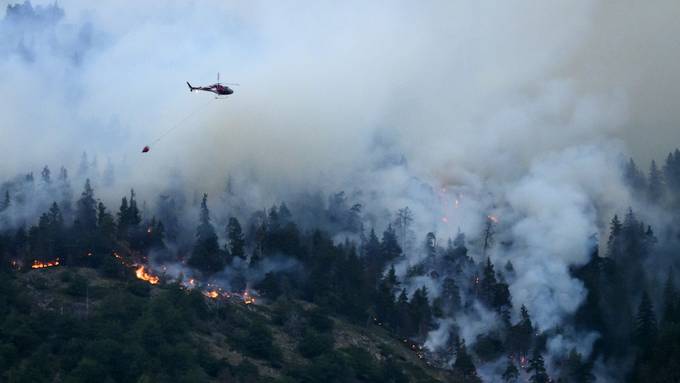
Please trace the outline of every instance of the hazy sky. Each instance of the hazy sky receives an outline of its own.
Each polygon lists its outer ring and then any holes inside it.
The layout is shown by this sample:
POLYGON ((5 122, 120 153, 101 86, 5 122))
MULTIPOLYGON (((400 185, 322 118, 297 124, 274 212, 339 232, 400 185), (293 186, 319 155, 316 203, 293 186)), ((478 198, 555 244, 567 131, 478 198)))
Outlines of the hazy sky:
MULTIPOLYGON (((67 15, 52 29, 37 25, 5 43, 10 47, 21 42, 37 53, 30 64, 11 53, 0 57, 5 137, 0 145, 10 158, 0 165, 3 175, 44 164, 75 164, 82 150, 136 168, 139 176, 163 167, 178 167, 203 178, 244 163, 266 171, 270 176, 301 179, 322 172, 340 172, 370 159, 376 140, 389 141, 391 146, 404 153, 417 173, 456 179, 469 172, 491 177, 508 173, 505 163, 527 164, 540 155, 575 144, 623 138, 631 153, 646 162, 652 154, 661 156, 680 142, 680 129, 675 129, 678 74, 675 69, 678 44, 676 21, 680 7, 675 1, 636 2, 632 1, 482 2, 300 2, 146 1, 141 4, 115 1, 90 2, 66 0, 59 3, 67 15), (212 83, 218 70, 225 81, 242 82, 231 99, 212 103, 142 156, 139 149, 210 99, 208 94, 188 94, 184 81, 212 83), (76 66, 70 58, 75 51, 83 56, 76 66), (209 167, 209 173, 194 173, 209 167)), ((52 4, 34 0, 35 5, 52 4)))

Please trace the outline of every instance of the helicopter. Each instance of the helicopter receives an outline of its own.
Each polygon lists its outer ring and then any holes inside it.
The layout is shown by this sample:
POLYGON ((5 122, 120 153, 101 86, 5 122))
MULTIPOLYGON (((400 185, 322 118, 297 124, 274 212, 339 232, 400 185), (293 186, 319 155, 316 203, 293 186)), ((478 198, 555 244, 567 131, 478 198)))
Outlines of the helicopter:
POLYGON ((187 80, 187 84, 189 88, 190 92, 199 91, 204 91, 211 92, 216 94, 216 98, 226 98, 226 96, 233 94, 234 92, 228 85, 237 86, 240 84, 232 83, 226 83, 224 84, 220 83, 220 76, 218 71, 217 76, 217 83, 207 86, 201 86, 193 87, 187 80), (219 97, 223 95, 224 97, 219 97))

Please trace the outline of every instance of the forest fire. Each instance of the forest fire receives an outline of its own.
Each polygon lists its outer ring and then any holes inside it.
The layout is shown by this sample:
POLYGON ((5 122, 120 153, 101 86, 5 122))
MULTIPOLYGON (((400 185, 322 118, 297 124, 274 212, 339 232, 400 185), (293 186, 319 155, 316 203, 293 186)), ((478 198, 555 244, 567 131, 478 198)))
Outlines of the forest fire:
POLYGON ((60 265, 60 261, 58 257, 57 259, 53 261, 41 262, 37 260, 34 260, 31 266, 32 269, 40 269, 58 266, 60 265))
POLYGON ((218 291, 214 290, 210 290, 203 293, 206 297, 213 299, 217 299, 220 295, 218 291))
POLYGON ((142 265, 137 268, 135 272, 137 278, 148 282, 152 284, 158 284, 159 282, 159 277, 148 273, 145 269, 146 268, 142 265))
POLYGON ((255 299, 252 295, 251 296, 247 290, 246 290, 243 295, 243 303, 247 305, 254 304, 256 300, 255 299))

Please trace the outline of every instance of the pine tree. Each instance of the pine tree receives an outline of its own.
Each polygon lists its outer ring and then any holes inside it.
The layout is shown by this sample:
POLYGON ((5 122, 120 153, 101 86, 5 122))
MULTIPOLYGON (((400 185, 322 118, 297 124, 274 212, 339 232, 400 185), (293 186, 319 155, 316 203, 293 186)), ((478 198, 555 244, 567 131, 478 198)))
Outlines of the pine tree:
POLYGON ((412 332, 412 326, 413 328, 410 312, 410 306, 408 300, 408 298, 405 287, 399 295, 397 299, 396 306, 397 315, 394 319, 393 327, 397 329, 397 332, 401 334, 408 335, 412 332))
POLYGON ((251 255, 249 262, 249 268, 254 268, 258 267, 261 261, 261 257, 258 248, 254 248, 251 255))
POLYGON ((64 221, 59 206, 54 201, 46 215, 46 225, 44 228, 44 234, 48 243, 47 242, 49 258, 51 260, 59 258, 63 258, 65 251, 63 236, 64 236, 64 221))
POLYGON ((137 206, 137 202, 135 199, 135 194, 134 189, 131 189, 130 194, 129 207, 127 211, 127 221, 128 227, 137 227, 141 223, 141 219, 140 212, 137 206))
POLYGON ((69 179, 67 170, 62 166, 59 173, 58 180, 59 195, 60 199, 59 204, 60 204, 60 208, 65 219, 70 219, 72 216, 72 191, 69 179))
POLYGON ((399 287, 400 283, 398 280, 394 266, 395 265, 391 265, 384 279, 385 283, 389 286, 390 290, 394 289, 399 287))
POLYGON ((207 273, 212 273, 220 271, 224 266, 224 260, 221 254, 219 247, 218 239, 214 228, 210 221, 210 216, 207 204, 207 194, 204 194, 201 202, 199 224, 196 233, 196 239, 192 255, 188 260, 189 265, 207 273))
POLYGON ((88 176, 90 165, 87 154, 86 152, 82 152, 81 159, 78 170, 78 177, 84 177, 88 176))
POLYGON ((412 321, 416 328, 419 335, 425 335, 431 326, 432 318, 432 313, 429 301, 427 288, 424 286, 415 291, 409 304, 412 321))
POLYGON ((107 210, 105 206, 102 202, 98 202, 98 206, 97 225, 99 230, 103 237, 112 240, 115 238, 116 229, 115 222, 113 217, 107 210))
POLYGON ((386 278, 382 279, 378 285, 375 298, 374 307, 376 318, 380 323, 384 322, 388 322, 394 326, 396 317, 395 314, 396 306, 391 284, 386 276, 386 278))
POLYGON ((453 368, 458 372, 465 378, 472 379, 478 379, 476 368, 471 357, 467 352, 466 347, 464 341, 461 341, 456 351, 456 359, 453 368))
POLYGON ((84 230, 91 231, 96 227, 97 218, 96 207, 96 202, 94 198, 94 192, 90 184, 90 180, 87 178, 81 197, 77 202, 76 213, 76 218, 79 228, 84 230))
POLYGON ((502 378, 505 383, 516 383, 519 378, 519 371, 514 362, 513 358, 509 356, 506 367, 502 375, 502 378))
POLYGON ((482 256, 486 257, 488 249, 492 246, 494 240, 495 230, 495 219, 491 216, 487 216, 485 223, 483 232, 482 237, 483 237, 482 256))
POLYGON ((282 202, 279 207, 279 218, 282 224, 285 224, 291 222, 293 217, 289 209, 285 203, 286 202, 282 202))
POLYGON ((362 251, 366 268, 366 272, 367 278, 371 284, 376 284, 384 267, 384 263, 382 257, 382 251, 380 242, 377 237, 373 228, 369 232, 368 240, 363 245, 362 251))
POLYGON ((616 259, 620 256, 621 250, 621 241, 620 237, 622 230, 622 225, 619 220, 618 215, 614 215, 610 223, 610 231, 607 243, 607 256, 611 259, 616 259))
POLYGON ((428 257, 435 257, 437 253, 437 240, 435 234, 432 232, 428 232, 426 236, 425 245, 425 251, 428 257))
POLYGON ((529 361, 527 372, 531 374, 529 380, 530 382, 535 383, 549 383, 550 379, 545 368, 544 360, 538 348, 534 348, 533 356, 529 361))
POLYGON ((442 297, 444 301, 445 306, 452 310, 456 310, 461 307, 461 302, 459 288, 454 279, 449 277, 446 277, 443 282, 442 289, 442 297))
POLYGON ((514 266, 510 260, 508 260, 505 265, 504 268, 506 273, 508 273, 505 275, 513 275, 515 272, 514 266))
POLYGON ((624 170, 624 178, 626 182, 633 190, 636 195, 642 195, 647 189, 647 182, 644 175, 642 171, 640 171, 632 158, 630 158, 624 170))
POLYGON ((646 350, 654 343, 657 335, 657 327, 656 314, 655 316, 653 305, 646 291, 643 293, 636 317, 633 336, 635 342, 641 349, 646 350))
POLYGON ((666 185, 671 193, 672 193, 676 201, 680 198, 680 150, 675 148, 675 151, 668 154, 663 170, 663 174, 666 185))
POLYGON ((237 257, 242 259, 246 259, 245 248, 245 239, 239 220, 233 217, 230 217, 227 226, 227 238, 228 248, 229 254, 233 257, 237 257))
POLYGON ((347 221, 345 226, 345 230, 354 233, 359 233, 363 235, 363 224, 361 215, 362 209, 362 205, 358 203, 352 206, 349 210, 347 216, 347 221))
POLYGON ((127 233, 129 224, 128 225, 129 207, 127 197, 123 196, 121 200, 121 204, 119 210, 117 214, 118 220, 118 225, 119 231, 121 238, 127 237, 127 233))
POLYGON ((46 185, 47 185, 51 184, 51 179, 50 175, 51 173, 48 166, 46 164, 41 172, 41 176, 42 182, 46 185))
POLYGON ((673 273, 671 269, 668 274, 666 282, 664 286, 663 297, 663 302, 664 306, 663 309, 663 317, 662 315, 663 322, 669 323, 670 322, 675 322, 678 320, 677 315, 678 308, 677 305, 678 299, 678 295, 673 279, 673 273))
POLYGON ((278 229, 280 226, 279 216, 278 209, 276 205, 271 205, 273 206, 269 209, 268 218, 268 224, 270 231, 274 231, 278 229))
POLYGON ((533 340, 534 330, 529 313, 526 307, 523 304, 520 309, 520 319, 518 323, 511 327, 508 340, 510 344, 510 348, 514 351, 526 355, 530 348, 533 340))
POLYGON ((495 292, 496 288, 497 280, 495 275, 494 266, 491 262, 489 257, 487 257, 487 261, 483 271, 483 274, 480 283, 480 287, 479 289, 481 301, 489 307, 493 307, 495 298, 495 292))
POLYGON ((74 222, 73 231, 76 237, 76 255, 79 260, 84 260, 87 255, 91 253, 96 245, 97 223, 97 204, 94 198, 94 192, 90 184, 89 178, 87 179, 81 197, 76 203, 75 221, 74 222))
POLYGON ((653 203, 659 203, 663 196, 663 178, 662 174, 658 168, 655 160, 652 160, 650 167, 649 176, 649 182, 647 192, 647 196, 649 200, 653 203))
POLYGON ((595 377, 591 371, 591 364, 584 362, 580 353, 573 349, 572 349, 564 364, 559 381, 566 383, 590 383, 595 381, 595 377))
POLYGON ((114 166, 110 159, 110 157, 107 161, 107 165, 104 171, 103 176, 103 185, 107 187, 109 187, 113 186, 115 181, 114 166))
POLYGON ((395 219, 393 224, 395 232, 398 236, 400 241, 399 245, 403 252, 408 251, 411 247, 411 238, 412 234, 410 230, 411 225, 414 219, 411 210, 407 207, 397 210, 397 215, 395 219))
POLYGON ((381 260, 383 263, 397 258, 402 255, 402 249, 399 245, 396 236, 395 232, 392 226, 388 224, 388 227, 383 233, 381 244, 381 260))

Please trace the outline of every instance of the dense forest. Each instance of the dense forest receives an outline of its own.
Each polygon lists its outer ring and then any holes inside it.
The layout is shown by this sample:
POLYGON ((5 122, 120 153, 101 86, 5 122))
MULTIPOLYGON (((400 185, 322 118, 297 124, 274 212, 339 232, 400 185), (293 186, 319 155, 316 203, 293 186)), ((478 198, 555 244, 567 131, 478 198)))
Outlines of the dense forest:
MULTIPOLYGON (((632 207, 610 218, 607 238, 593 238, 592 254, 588 262, 569 271, 587 290, 587 297, 572 317, 564 319, 573 332, 597 334, 586 355, 575 346, 567 356, 553 355, 547 342, 566 328, 538 329, 531 320, 534 314, 513 300, 509 287, 517 270, 511 261, 497 265, 489 254, 501 253, 513 244, 495 240, 504 230, 497 217, 488 216, 482 233, 472 233, 473 241, 460 231, 441 242, 434 233, 413 233, 413 214, 407 206, 394 213, 392 222, 383 228, 368 227, 360 205, 342 192, 331 195, 327 203, 315 200, 295 209, 282 202, 262 211, 226 213, 223 222, 213 218, 208 194, 194 198, 198 214, 189 222, 181 212, 189 202, 177 193, 159 195, 155 208, 141 207, 133 190, 113 210, 100 201, 89 178, 75 198, 68 172, 63 167, 55 178, 47 165, 36 178, 32 173, 4 182, 0 204, 0 369, 3 382, 91 382, 264 381, 403 382, 416 379, 388 352, 373 355, 360 348, 338 348, 332 330, 339 320, 365 330, 384 332, 412 351, 426 370, 440 371, 444 380, 473 382, 492 375, 505 382, 592 382, 605 366, 618 365, 619 372, 609 374, 633 382, 668 382, 680 380, 680 296, 674 271, 678 254, 680 198, 680 150, 669 154, 663 166, 652 162, 648 173, 641 171, 631 159, 621 170, 635 201, 632 207), (244 354, 264 362, 278 373, 260 376, 256 365, 246 360, 237 366, 218 355, 194 333, 205 326, 220 328, 244 354), (477 307, 492 315, 496 324, 473 339, 464 339, 454 318, 477 307), (282 350, 273 337, 271 328, 278 328, 296 340, 296 351, 310 363, 283 363, 282 350), (644 213, 635 209, 664 210, 674 219, 665 227, 653 227, 642 220, 644 213), (423 254, 418 263, 399 273, 395 268, 408 252, 423 254), (44 300, 53 290, 69 298, 59 304, 44 300), (247 305, 267 307, 269 323, 247 305), (44 209, 33 221, 25 212, 44 209), (237 298, 238 304, 216 304, 237 298)), ((224 194, 243 199, 229 180, 224 194)), ((106 189, 113 175, 106 171, 97 184, 106 189)))

